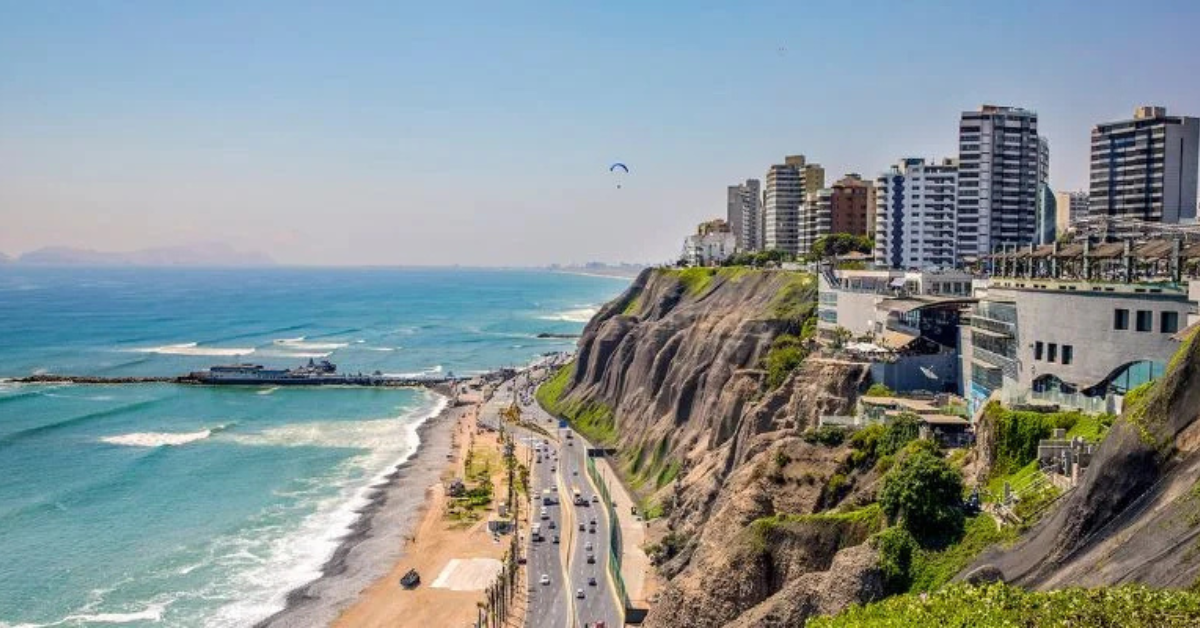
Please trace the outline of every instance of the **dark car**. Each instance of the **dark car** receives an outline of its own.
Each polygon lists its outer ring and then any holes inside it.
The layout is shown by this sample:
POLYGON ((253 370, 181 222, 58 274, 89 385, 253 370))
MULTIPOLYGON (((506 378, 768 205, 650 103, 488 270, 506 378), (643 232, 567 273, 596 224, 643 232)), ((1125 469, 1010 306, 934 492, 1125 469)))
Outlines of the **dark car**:
POLYGON ((588 585, 592 586, 596 586, 597 582, 594 576, 590 576, 588 579, 588 585))
POLYGON ((555 534, 552 539, 552 543, 554 544, 558 544, 560 543, 560 539, 559 535, 555 534))
POLYGON ((596 560, 595 559, 595 555, 593 554, 589 554, 588 553, 586 562, 589 564, 595 564, 596 560))

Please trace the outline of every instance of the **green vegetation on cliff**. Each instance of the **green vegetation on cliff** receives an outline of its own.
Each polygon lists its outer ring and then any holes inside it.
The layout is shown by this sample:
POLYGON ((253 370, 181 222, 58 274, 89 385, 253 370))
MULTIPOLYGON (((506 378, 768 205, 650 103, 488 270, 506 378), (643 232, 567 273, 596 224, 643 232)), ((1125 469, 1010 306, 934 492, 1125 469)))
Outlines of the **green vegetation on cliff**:
POLYGON ((772 320, 784 321, 787 330, 775 338, 763 360, 763 367, 767 372, 767 388, 774 389, 781 385, 809 354, 811 341, 816 332, 815 280, 811 274, 789 272, 786 284, 780 288, 769 305, 768 315, 772 320))
POLYGON ((1094 442, 1101 440, 1115 419, 1112 415, 1088 415, 1078 411, 1070 411, 1046 413, 1005 409, 998 402, 991 402, 984 411, 984 421, 992 423, 990 428, 994 435, 993 448, 993 465, 991 471, 993 477, 1013 473, 1036 458, 1038 441, 1050 438, 1054 429, 1066 429, 1068 438, 1079 436, 1094 442))
POLYGON ((1072 588, 1046 592, 1029 592, 1017 587, 1001 584, 975 586, 955 584, 929 594, 910 594, 888 598, 878 603, 854 607, 836 616, 815 618, 807 624, 809 628, 838 628, 936 626, 940 628, 1011 627, 1034 628, 1068 626, 1102 626, 1128 628, 1180 628, 1200 625, 1200 594, 1178 590, 1158 590, 1136 585, 1091 589, 1072 588))
POLYGON ((609 444, 615 441, 616 434, 614 417, 612 408, 601 402, 592 401, 584 402, 567 400, 565 394, 575 362, 571 362, 561 367, 549 380, 539 386, 534 396, 546 411, 571 423, 572 427, 593 442, 599 444, 609 444))
POLYGON ((839 542, 839 549, 863 543, 870 535, 883 529, 887 525, 882 511, 876 503, 865 507, 844 512, 828 512, 801 515, 791 514, 778 514, 754 520, 748 527, 748 536, 751 548, 757 552, 765 551, 772 539, 785 535, 808 531, 836 534, 839 542))
POLYGON ((889 521, 898 524, 923 543, 942 543, 959 539, 963 526, 963 512, 961 508, 963 489, 962 476, 942 458, 926 451, 917 451, 904 457, 886 474, 878 499, 889 521))

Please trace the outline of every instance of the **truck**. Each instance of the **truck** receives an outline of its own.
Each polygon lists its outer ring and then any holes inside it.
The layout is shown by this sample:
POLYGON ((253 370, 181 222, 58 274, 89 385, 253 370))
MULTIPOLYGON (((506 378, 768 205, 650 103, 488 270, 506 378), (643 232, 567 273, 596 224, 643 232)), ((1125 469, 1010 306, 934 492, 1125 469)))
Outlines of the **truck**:
POLYGON ((553 495, 552 490, 548 488, 543 489, 542 496, 542 503, 546 505, 552 505, 555 503, 553 495))
POLYGON ((575 506, 587 505, 587 501, 583 497, 579 488, 575 486, 572 491, 573 497, 573 502, 575 506))
POLYGON ((532 525, 531 532, 531 537, 532 541, 539 542, 543 540, 541 532, 541 523, 536 522, 532 525))

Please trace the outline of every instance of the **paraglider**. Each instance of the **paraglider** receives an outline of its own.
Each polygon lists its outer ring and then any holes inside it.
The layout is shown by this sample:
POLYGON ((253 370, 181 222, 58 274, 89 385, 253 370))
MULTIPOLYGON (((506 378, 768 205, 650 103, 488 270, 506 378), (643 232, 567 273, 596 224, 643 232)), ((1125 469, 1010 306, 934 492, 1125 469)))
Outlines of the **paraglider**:
MULTIPOLYGON (((629 168, 624 164, 619 162, 615 162, 610 167, 610 173, 615 172, 619 170, 624 172, 625 174, 629 174, 629 168)), ((618 183, 616 188, 621 189, 621 184, 618 183)))

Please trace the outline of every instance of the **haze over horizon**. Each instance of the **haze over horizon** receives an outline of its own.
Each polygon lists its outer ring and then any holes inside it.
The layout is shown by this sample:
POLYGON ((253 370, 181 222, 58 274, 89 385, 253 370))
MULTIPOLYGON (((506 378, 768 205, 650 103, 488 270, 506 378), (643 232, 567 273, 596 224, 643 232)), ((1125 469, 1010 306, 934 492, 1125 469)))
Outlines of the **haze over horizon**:
POLYGON ((1196 2, 1015 2, 981 8, 973 4, 861 2, 853 12, 836 2, 703 6, 672 2, 526 3, 501 9, 483 3, 427 4, 358 3, 353 10, 286 3, 180 5, 152 3, 65 5, 0 1, 0 250, 13 257, 49 245, 120 251, 215 240, 269 255, 280 263, 346 265, 505 265, 673 259, 696 222, 724 214, 725 186, 763 173, 786 154, 802 153, 825 167, 828 181, 854 171, 872 178, 900 157, 955 157, 959 113, 989 102, 1037 110, 1041 132, 1051 143, 1050 182, 1055 191, 1082 189, 1087 181, 1089 131, 1096 122, 1128 118, 1138 104, 1164 105, 1174 114, 1200 115, 1196 2), (614 160, 629 164, 629 176, 608 172, 614 160))

